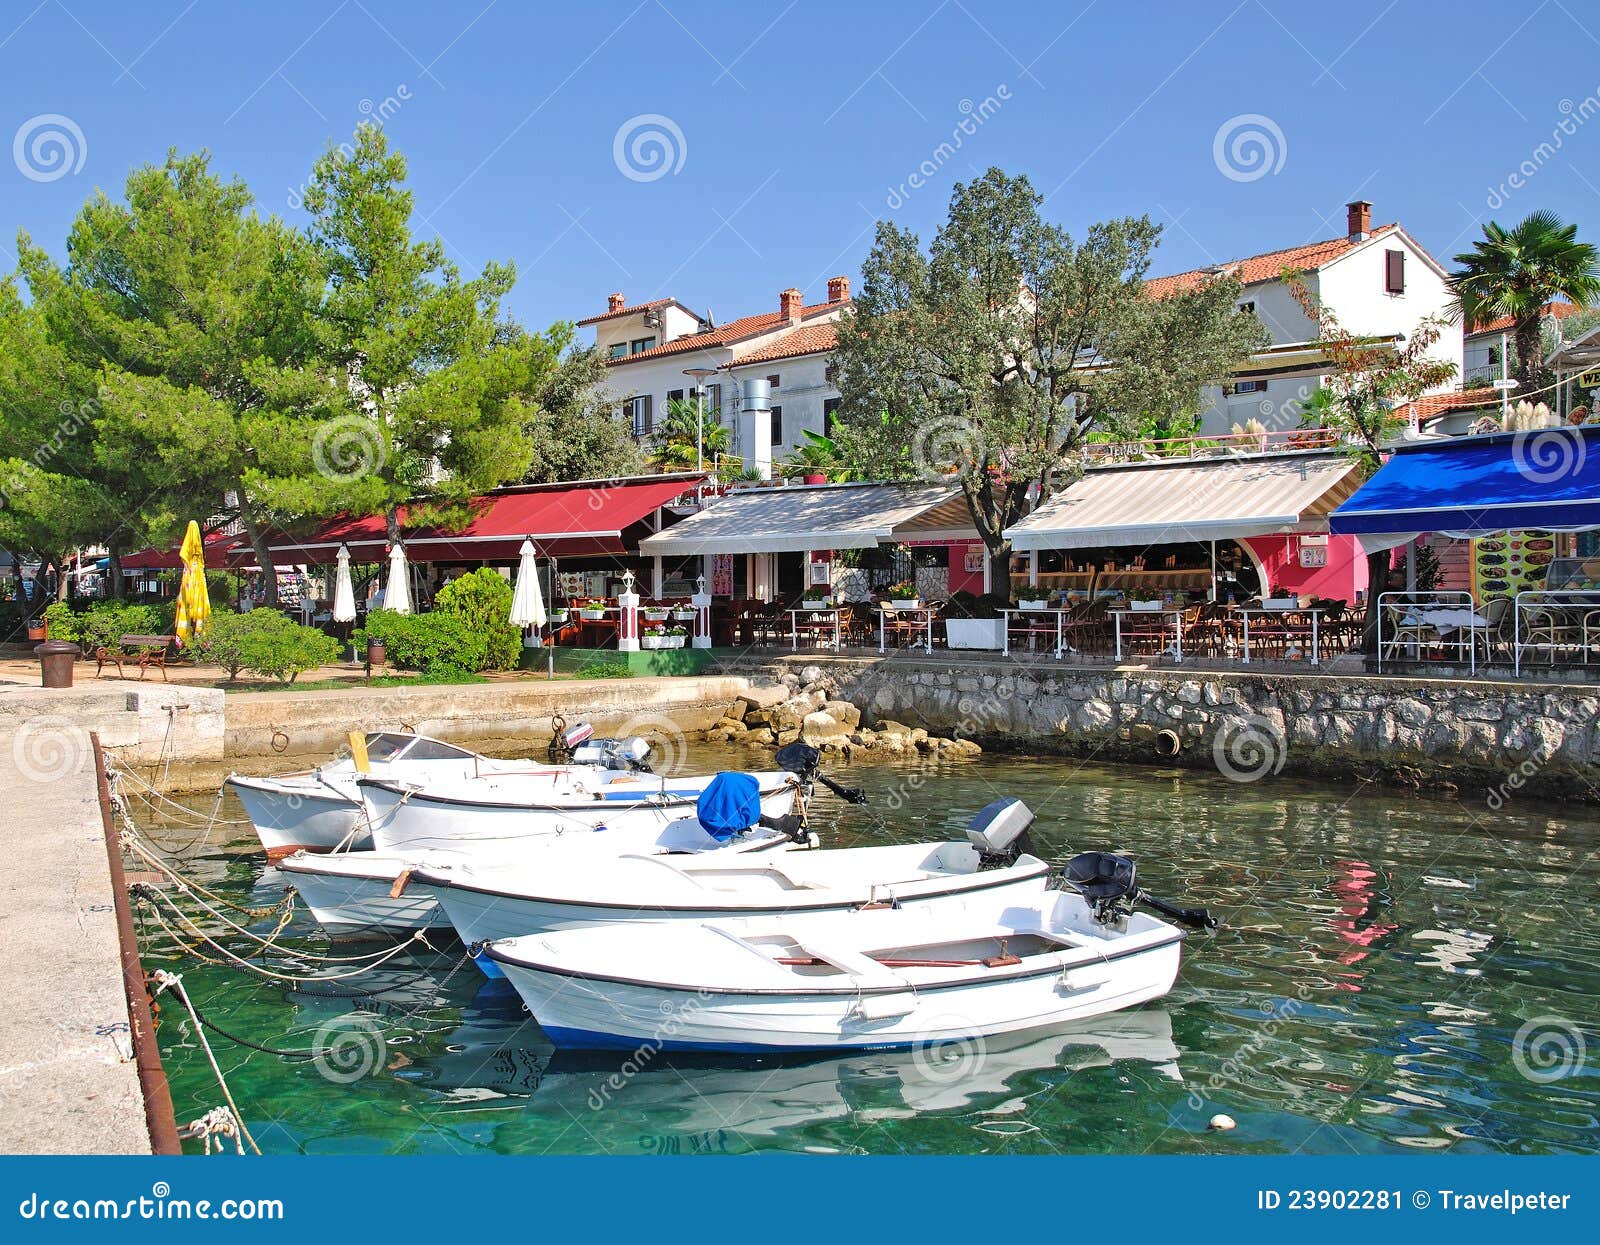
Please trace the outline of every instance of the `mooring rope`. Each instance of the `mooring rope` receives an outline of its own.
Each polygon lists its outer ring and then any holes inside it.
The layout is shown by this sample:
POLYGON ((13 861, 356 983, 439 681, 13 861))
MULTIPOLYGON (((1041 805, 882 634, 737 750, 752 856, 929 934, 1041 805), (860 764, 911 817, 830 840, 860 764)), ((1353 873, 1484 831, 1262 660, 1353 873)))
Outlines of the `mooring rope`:
POLYGON ((204 821, 209 824, 238 826, 253 824, 247 819, 216 819, 215 811, 219 811, 224 789, 219 786, 216 801, 217 809, 209 816, 201 811, 182 804, 168 796, 134 771, 119 764, 112 767, 115 776, 128 778, 149 797, 175 811, 195 819, 197 823, 204 821))
POLYGON ((194 1023, 194 1031, 206 1055, 226 1102, 240 1133, 253 1152, 259 1156, 262 1152, 245 1124, 210 1045, 196 1011, 183 986, 181 976, 157 969, 152 975, 157 987, 154 993, 159 994, 166 989, 172 991, 184 1006, 194 1023))
POLYGON ((204 895, 218 904, 255 920, 264 919, 292 904, 292 894, 288 893, 276 904, 263 908, 252 908, 238 905, 208 889, 199 882, 183 878, 156 855, 153 848, 145 841, 124 805, 113 795, 111 801, 113 810, 122 825, 121 841, 142 860, 177 885, 204 895))
POLYGON ((206 1154, 224 1153, 224 1138, 232 1138, 237 1154, 244 1156, 245 1152, 241 1137, 241 1123, 229 1107, 215 1107, 203 1116, 178 1129, 180 1139, 201 1140, 206 1154))

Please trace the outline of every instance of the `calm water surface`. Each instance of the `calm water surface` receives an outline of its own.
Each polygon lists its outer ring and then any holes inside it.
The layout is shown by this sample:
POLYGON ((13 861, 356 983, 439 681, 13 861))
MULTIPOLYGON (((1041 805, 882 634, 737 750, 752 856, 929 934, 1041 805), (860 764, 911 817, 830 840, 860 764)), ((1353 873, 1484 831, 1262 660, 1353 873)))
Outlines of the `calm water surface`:
MULTIPOLYGON (((1056 859, 1090 847, 1126 851, 1140 862, 1141 882, 1158 895, 1208 905, 1226 924, 1216 935, 1190 937, 1177 986, 1164 1001, 1059 1035, 979 1049, 743 1062, 657 1055, 638 1069, 611 1058, 558 1057, 504 983, 486 983, 456 949, 396 959, 354 980, 293 986, 175 955, 158 927, 145 925, 146 966, 180 970, 196 1005, 230 1033, 275 1050, 330 1050, 320 1063, 260 1053, 215 1036, 212 1041, 251 1128, 265 1152, 738 1153, 765 1150, 888 1153, 1374 1152, 1391 1150, 1536 1153, 1600 1151, 1600 936, 1593 906, 1600 883, 1600 815, 1532 802, 1503 809, 1280 779, 1249 785, 1169 771, 1082 766, 1062 760, 991 756, 946 765, 863 764, 846 772, 874 798, 866 811, 819 800, 819 830, 830 847, 958 836, 971 813, 998 794, 1017 794, 1037 810, 1036 851, 1056 859), (1232 1133, 1206 1131, 1218 1111, 1238 1120, 1232 1133)), ((194 844, 194 832, 166 824, 156 835, 185 857, 183 868, 237 904, 273 904, 283 885, 244 826, 194 844)), ((195 1118, 221 1099, 181 1008, 165 1003, 159 1035, 180 1121, 195 1118)), ((689 759, 697 771, 750 765, 752 753, 699 745, 689 759)), ((328 951, 302 914, 282 941, 306 954, 328 951)), ((335 974, 341 966, 274 958, 278 972, 335 974)))

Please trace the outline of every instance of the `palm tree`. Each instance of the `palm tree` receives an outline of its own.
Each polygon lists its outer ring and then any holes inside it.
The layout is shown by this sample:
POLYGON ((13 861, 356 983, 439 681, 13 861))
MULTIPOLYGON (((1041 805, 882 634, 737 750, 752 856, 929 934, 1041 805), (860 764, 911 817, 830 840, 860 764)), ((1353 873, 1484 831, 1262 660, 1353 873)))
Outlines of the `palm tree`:
POLYGON ((1514 321, 1513 331, 1517 354, 1516 377, 1523 395, 1542 387, 1543 359, 1540 328, 1545 306, 1553 299, 1563 297, 1583 307, 1600 299, 1600 252, 1594 245, 1576 241, 1576 225, 1566 224, 1552 212, 1536 211, 1508 231, 1494 221, 1484 226, 1484 238, 1474 244, 1472 251, 1454 257, 1462 267, 1454 276, 1459 308, 1468 328, 1510 315, 1514 321))
POLYGON ((784 469, 799 474, 823 474, 829 482, 843 482, 857 478, 857 474, 834 439, 810 430, 802 430, 802 442, 783 462, 784 469))
POLYGON ((727 456, 731 445, 731 432, 710 409, 701 414, 693 401, 677 399, 668 402, 665 418, 654 428, 649 461, 664 471, 695 470, 702 462, 714 462, 718 456, 727 456))

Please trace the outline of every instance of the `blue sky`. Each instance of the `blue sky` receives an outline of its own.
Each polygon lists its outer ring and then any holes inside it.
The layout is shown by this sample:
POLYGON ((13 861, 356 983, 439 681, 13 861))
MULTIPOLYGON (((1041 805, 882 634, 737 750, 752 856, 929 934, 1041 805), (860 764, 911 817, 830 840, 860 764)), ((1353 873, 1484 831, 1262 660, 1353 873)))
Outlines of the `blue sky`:
POLYGON ((0 17, 0 131, 14 158, 0 162, 0 265, 11 266, 18 227, 57 252, 73 212, 96 187, 117 194, 128 170, 175 147, 211 150, 216 168, 247 180, 263 209, 299 222, 298 192, 317 153, 376 115, 408 158, 419 211, 465 269, 511 258, 520 271, 510 308, 532 327, 596 312, 613 289, 635 300, 670 294, 723 320, 773 307, 789 284, 820 300, 828 275, 857 272, 877 217, 890 216, 927 236, 943 216, 951 185, 995 165, 1031 176, 1051 216, 1075 232, 1106 216, 1147 213, 1167 227, 1155 269, 1168 272, 1343 233, 1345 200, 1372 199, 1377 223, 1398 219, 1445 263, 1488 221, 1551 208, 1600 241, 1600 15, 1570 0, 1523 3, 1111 3, 948 0, 741 3, 689 0, 540 5, 503 0, 227 3, 222 0, 8 0, 0 17))

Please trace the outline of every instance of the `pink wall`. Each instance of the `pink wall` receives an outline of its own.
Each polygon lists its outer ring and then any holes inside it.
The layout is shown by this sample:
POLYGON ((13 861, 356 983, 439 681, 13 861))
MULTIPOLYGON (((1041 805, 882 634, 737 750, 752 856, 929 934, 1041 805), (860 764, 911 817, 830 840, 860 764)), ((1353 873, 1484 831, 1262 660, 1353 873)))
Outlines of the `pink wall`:
POLYGON ((947 547, 949 590, 953 593, 960 591, 966 591, 976 595, 983 594, 983 574, 981 570, 974 573, 968 573, 965 569, 965 554, 967 545, 951 545, 947 547))
POLYGON ((1357 590, 1365 591, 1367 584, 1366 557, 1355 537, 1329 536, 1327 544, 1327 566, 1310 568, 1300 566, 1299 537, 1280 535, 1248 538, 1240 542, 1254 555, 1265 573, 1267 582, 1262 585, 1264 595, 1270 586, 1276 584, 1297 595, 1310 595, 1354 603, 1357 590))

